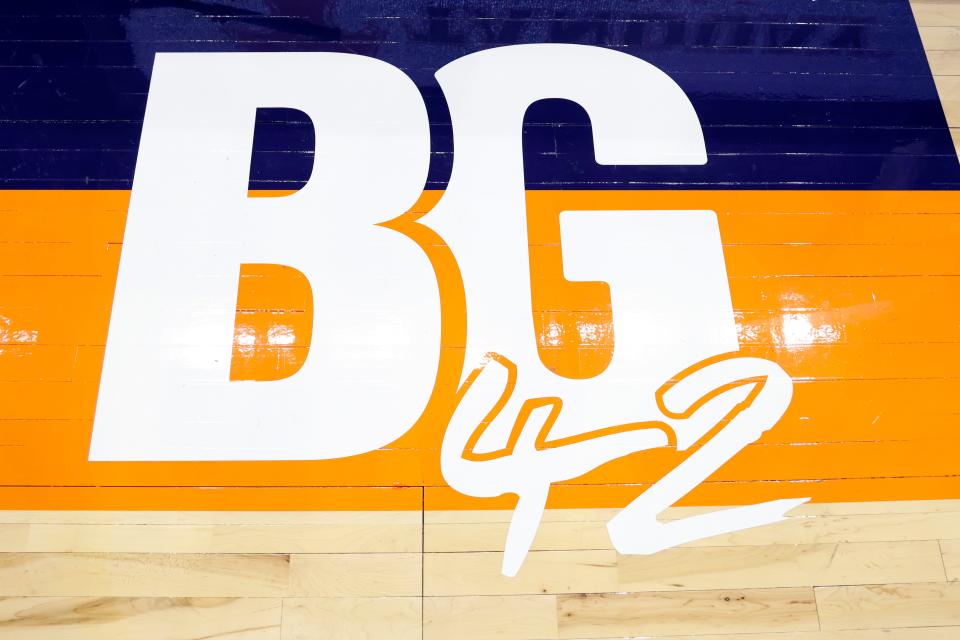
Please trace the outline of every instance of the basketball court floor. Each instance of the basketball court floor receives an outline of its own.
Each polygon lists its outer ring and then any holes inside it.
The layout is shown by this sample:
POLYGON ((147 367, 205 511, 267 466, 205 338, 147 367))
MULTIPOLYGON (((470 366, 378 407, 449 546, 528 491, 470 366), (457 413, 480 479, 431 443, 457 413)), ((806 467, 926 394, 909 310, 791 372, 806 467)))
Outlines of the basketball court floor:
MULTIPOLYGON (((929 384, 916 398, 955 406, 935 419, 919 415, 910 432, 833 443, 828 449, 815 500, 793 510, 785 522, 706 539, 648 556, 620 556, 612 547, 605 526, 616 511, 611 505, 559 509, 579 502, 562 494, 551 503, 523 568, 515 579, 499 573, 510 503, 496 503, 497 509, 464 510, 448 489, 435 486, 392 488, 265 488, 252 500, 246 496, 257 489, 206 489, 198 486, 0 488, 0 640, 341 640, 587 640, 639 638, 702 640, 960 640, 960 452, 956 414, 958 332, 955 300, 941 299, 943 316, 928 319, 953 339, 884 346, 870 355, 878 371, 888 363, 929 384), (890 468, 889 477, 865 477, 865 469, 890 468), (151 492, 149 509, 141 508, 143 492, 151 492), (831 475, 836 468, 849 469, 850 477, 831 475)), ((913 9, 955 144, 960 149, 960 0, 913 0, 913 9)), ((956 217, 958 202, 919 199, 902 217, 910 242, 897 246, 874 235, 867 241, 915 255, 940 256, 942 262, 917 262, 932 276, 958 252, 958 224, 936 228, 919 220, 932 206, 956 217)), ((16 434, 0 432, 0 444, 14 461, 24 421, 16 434)), ((739 479, 737 461, 709 503, 722 505, 727 485, 739 479)), ((666 519, 685 517, 714 507, 680 506, 667 511, 666 519)), ((856 400, 883 404, 884 386, 877 384, 856 400)), ((757 484, 747 496, 779 497, 768 482, 757 484)), ((836 420, 856 418, 838 408, 836 420)), ((782 476, 811 477, 786 468, 782 476)), ((70 402, 68 397, 49 397, 49 403, 70 402)), ((0 368, 25 365, 0 360, 0 368)), ((840 407, 848 390, 832 399, 840 407)))

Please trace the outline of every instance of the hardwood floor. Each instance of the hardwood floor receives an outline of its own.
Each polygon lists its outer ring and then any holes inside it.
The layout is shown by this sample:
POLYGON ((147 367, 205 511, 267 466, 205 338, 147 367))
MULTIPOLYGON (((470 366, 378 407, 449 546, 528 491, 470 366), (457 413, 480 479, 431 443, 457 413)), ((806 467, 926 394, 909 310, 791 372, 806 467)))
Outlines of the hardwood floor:
MULTIPOLYGON (((196 640, 203 638, 299 639, 370 638, 573 640, 649 637, 661 638, 815 640, 936 640, 960 637, 960 500, 804 505, 782 524, 714 538, 649 556, 619 556, 610 546, 603 529, 611 509, 549 510, 530 556, 516 579, 500 576, 500 552, 508 512, 132 512, 0 512, 0 639, 72 640, 126 638, 196 640)), ((665 516, 678 517, 703 509, 678 507, 665 516)))
POLYGON ((956 146, 960 154, 960 3, 956 0, 911 0, 912 7, 949 126, 956 146))
MULTIPOLYGON (((524 568, 514 580, 499 575, 508 511, 247 512, 0 511, 0 640, 364 640, 575 640, 654 637, 660 640, 951 640, 960 639, 960 500, 816 504, 799 507, 785 523, 714 538, 647 557, 622 557, 612 549, 604 527, 612 509, 549 510, 524 568)), ((955 143, 960 150, 960 0, 913 0, 914 11, 955 143)), ((680 517, 692 509, 674 509, 666 517, 680 517)))

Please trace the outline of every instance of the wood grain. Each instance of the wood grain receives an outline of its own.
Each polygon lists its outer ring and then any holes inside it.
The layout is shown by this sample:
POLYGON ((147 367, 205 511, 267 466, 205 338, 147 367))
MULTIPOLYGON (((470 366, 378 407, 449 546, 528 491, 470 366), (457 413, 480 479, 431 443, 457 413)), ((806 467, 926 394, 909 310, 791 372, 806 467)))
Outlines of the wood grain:
MULTIPOLYGON (((885 542, 903 540, 931 540, 952 538, 960 528, 960 512, 945 511, 928 513, 886 513, 851 515, 792 516, 783 522, 768 526, 710 538, 687 545, 694 547, 760 546, 782 544, 817 544, 851 542, 885 542)), ((436 523, 426 522, 424 532, 425 552, 499 551, 506 534, 507 522, 478 522, 436 523)), ((607 518, 581 520, 547 521, 542 524, 532 547, 538 550, 610 549, 610 542, 605 528, 607 518)))
POLYGON ((848 629, 880 629, 925 626, 960 626, 960 583, 939 583, 904 585, 872 585, 816 588, 816 597, 822 628, 827 630, 848 629))
POLYGON ((531 553, 517 578, 508 578, 500 574, 503 553, 456 553, 424 554, 424 585, 428 596, 530 594, 559 594, 618 591, 617 554, 611 550, 579 550, 575 551, 538 551, 531 553))
POLYGON ((943 540, 940 543, 946 576, 949 581, 960 581, 960 540, 943 540))
POLYGON ((294 596, 331 597, 368 596, 401 596, 418 597, 422 592, 422 563, 420 554, 296 554, 290 558, 290 583, 288 593, 294 596))
POLYGON ((656 640, 955 640, 960 632, 960 627, 916 627, 911 628, 876 630, 815 631, 807 632, 792 632, 771 634, 767 633, 755 634, 722 634, 671 636, 656 636, 656 640))
POLYGON ((910 0, 918 27, 922 29, 928 27, 955 27, 960 25, 960 4, 953 0, 910 0))
POLYGON ((957 80, 960 76, 960 4, 954 0, 911 0, 912 8, 937 87, 958 156, 960 156, 960 85, 957 80))
POLYGON ((618 563, 618 591, 793 587, 874 583, 941 581, 943 574, 938 541, 915 542, 811 544, 673 549, 651 556, 634 556, 620 557, 618 563))
POLYGON ((502 553, 461 553, 427 554, 424 560, 424 579, 428 595, 462 595, 473 594, 496 595, 517 594, 697 590, 741 588, 762 588, 873 583, 929 582, 942 579, 943 571, 938 541, 916 542, 813 544, 670 549, 651 556, 619 556, 613 551, 533 551, 517 578, 509 579, 499 574, 502 553))
POLYGON ((596 638, 643 635, 692 634, 708 629, 721 629, 735 633, 750 633, 818 630, 817 610, 812 589, 783 589, 671 592, 558 596, 558 637, 563 638, 596 638))
POLYGON ((292 598, 284 600, 282 640, 421 640, 421 600, 417 598, 292 598))
MULTIPOLYGON (((631 636, 745 640, 775 637, 779 640, 941 640, 960 630, 960 541, 957 537, 960 500, 802 505, 785 523, 725 536, 648 556, 620 556, 611 548, 604 526, 616 509, 547 510, 537 544, 517 578, 507 579, 498 572, 508 511, 436 511, 423 514, 342 512, 0 512, 0 638, 127 638, 136 629, 145 638, 434 638, 506 638, 537 640, 612 638, 631 636), (422 529, 426 550, 398 551, 392 527, 422 529), (342 526, 364 528, 363 553, 324 532, 342 526), (168 552, 130 552, 132 541, 140 539, 140 547, 168 552), (319 554, 298 551, 326 546, 330 550, 319 554), (296 542, 294 533, 317 539, 296 542)), ((667 510, 664 519, 682 518, 716 509, 686 506, 667 510)))
POLYGON ((15 596, 168 597, 274 597, 284 595, 289 583, 289 557, 284 555, 153 554, 7 553, 0 555, 0 595, 15 596))
POLYGON ((142 640, 279 640, 281 628, 281 600, 273 598, 115 598, 12 597, 0 599, 0 636, 5 640, 128 640, 133 637, 142 640))
POLYGON ((473 640, 500 640, 557 639, 557 625, 558 606, 556 595, 535 596, 499 596, 429 597, 424 599, 424 640, 447 640, 451 638, 461 638, 473 640))
POLYGON ((317 512, 284 515, 267 513, 257 516, 238 514, 188 514, 162 516, 157 512, 146 515, 133 513, 124 516, 123 522, 111 524, 97 519, 96 512, 37 512, 14 516, 0 512, 0 551, 58 552, 201 553, 336 553, 419 552, 422 539, 421 517, 417 512, 369 513, 365 514, 317 512), (3 521, 19 518, 21 522, 3 521))

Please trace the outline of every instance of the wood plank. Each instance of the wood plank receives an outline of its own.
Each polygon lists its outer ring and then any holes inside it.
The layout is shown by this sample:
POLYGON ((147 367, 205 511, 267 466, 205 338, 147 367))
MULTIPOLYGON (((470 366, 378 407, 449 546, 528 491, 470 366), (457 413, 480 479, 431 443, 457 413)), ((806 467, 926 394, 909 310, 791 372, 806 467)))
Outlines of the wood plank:
MULTIPOLYGON (((320 525, 316 526, 278 525, 243 525, 239 526, 217 525, 206 527, 112 527, 81 527, 82 537, 67 537, 75 544, 64 549, 71 551, 127 550, 141 552, 218 553, 352 553, 419 551, 422 538, 419 534, 420 525, 394 528, 388 525, 320 525)), ((50 526, 31 526, 30 551, 62 550, 66 545, 59 543, 59 534, 75 535, 79 532, 52 532, 50 526)))
POLYGON ((84 552, 173 553, 340 553, 419 552, 422 539, 419 513, 413 512, 417 522, 396 521, 344 523, 312 524, 234 524, 208 525, 128 524, 0 524, 0 552, 84 552))
POLYGON ((911 5, 918 27, 943 26, 955 26, 960 25, 960 4, 953 0, 911 0, 911 5))
POLYGON ((960 74, 956 75, 938 76, 934 78, 936 85, 947 121, 950 127, 960 127, 960 74))
POLYGON ((290 557, 290 584, 288 594, 294 596, 327 597, 343 597, 360 596, 373 597, 396 596, 421 596, 422 574, 421 555, 417 553, 397 554, 378 554, 297 554, 290 557))
POLYGON ((826 630, 855 629, 880 629, 925 626, 960 626, 960 582, 903 585, 889 585, 828 587, 817 588, 815 592, 822 628, 826 630))
MULTIPOLYGON (((960 512, 945 511, 929 513, 888 513, 853 515, 791 517, 780 523, 719 536, 685 545, 692 547, 791 544, 806 544, 852 542, 882 542, 904 540, 930 540, 953 538, 960 529, 960 512)), ((425 551, 433 552, 500 551, 506 534, 507 524, 503 522, 459 523, 429 523, 425 524, 424 537, 425 551)), ((542 524, 533 545, 534 550, 611 549, 606 527, 606 520, 571 521, 550 521, 542 524)))
POLYGON ((389 524, 358 525, 282 526, 243 526, 233 527, 213 526, 212 551, 272 553, 299 552, 305 553, 324 552, 329 553, 368 552, 420 552, 422 543, 421 522, 395 527, 389 524))
POLYGON ((804 504, 794 509, 791 514, 798 516, 850 515, 924 513, 960 512, 960 500, 901 500, 866 502, 842 502, 838 503, 804 504))
POLYGON ((281 627, 281 600, 273 598, 242 599, 232 598, 47 598, 16 597, 0 599, 0 636, 5 640, 161 640, 279 640, 281 627))
POLYGON ((960 49, 955 50, 941 50, 937 51, 933 50, 927 52, 927 58, 932 72, 934 76, 938 76, 955 75, 960 74, 960 49))
POLYGON ((272 597, 284 595, 289 583, 289 557, 285 555, 151 554, 91 554, 9 553, 0 555, 0 596, 187 597, 272 597))
POLYGON ((944 540, 940 541, 942 556, 946 578, 950 581, 960 581, 960 539, 944 540))
MULTIPOLYGON (((922 627, 888 630, 865 630, 821 631, 801 632, 749 634, 721 634, 670 636, 657 636, 655 640, 956 640, 960 635, 960 627, 922 627)), ((571 640, 589 640, 587 639, 567 639, 571 640)))
POLYGON ((559 638, 603 638, 638 635, 694 634, 707 629, 724 629, 732 633, 808 631, 818 630, 817 612, 812 589, 787 588, 748 590, 665 592, 568 596, 557 596, 559 638))
MULTIPOLYGON (((131 525, 68 525, 30 524, 27 537, 22 545, 4 545, 1 550, 8 552, 100 553, 206 553, 214 551, 213 540, 214 528, 205 526, 131 525)), ((235 549, 224 549, 231 552, 235 549)))
MULTIPOLYGON (((898 513, 933 513, 949 511, 960 512, 960 500, 904 500, 892 501, 829 503, 804 503, 790 512, 795 516, 856 515, 898 513)), ((502 509, 492 510, 427 510, 424 514, 424 521, 429 524, 438 523, 506 522, 511 520, 512 511, 502 509)), ((613 517, 621 509, 613 508, 583 508, 579 509, 546 509, 542 520, 546 522, 567 521, 606 521, 613 517)), ((660 516, 660 520, 672 520, 693 515, 715 511, 722 507, 671 507, 660 516)), ((4 521, 5 513, 19 513, 0 511, 0 522, 4 521)))
MULTIPOLYGON (((398 527, 419 526, 422 516, 427 523, 448 522, 509 522, 512 510, 427 510, 423 515, 418 511, 149 511, 59 510, 0 510, 0 524, 167 525, 257 525, 261 526, 284 525, 363 525, 380 526, 384 529, 398 527)), ((960 512, 960 499, 948 500, 907 500, 803 504, 790 513, 799 516, 880 514, 889 513, 929 513, 949 511, 960 512)), ((549 509, 545 511, 544 521, 564 521, 607 520, 620 510, 619 509, 549 509)), ((720 507, 672 507, 664 512, 662 519, 673 519, 715 510, 720 507)))
POLYGON ((408 640, 421 640, 421 602, 419 598, 288 598, 283 600, 283 615, 282 640, 408 640))
POLYGON ((925 50, 955 50, 960 49, 960 26, 922 26, 919 30, 925 50))
MULTIPOLYGON (((578 593, 637 591, 641 597, 685 590, 682 594, 776 590, 757 587, 788 587, 892 584, 893 589, 944 583, 936 537, 942 538, 943 562, 951 568, 957 554, 956 517, 960 516, 960 500, 805 505, 796 511, 805 514, 786 523, 733 535, 728 541, 743 544, 745 535, 764 535, 762 546, 689 546, 646 557, 616 557, 605 537, 605 523, 617 509, 548 510, 543 528, 563 527, 569 542, 577 539, 576 529, 604 535, 604 548, 533 553, 515 581, 499 576, 500 553, 429 553, 424 559, 426 616, 431 610, 434 637, 513 637, 541 640, 557 637, 557 602, 578 593), (916 542, 839 542, 830 538, 892 538, 921 538, 916 542), (547 612, 527 625, 529 611, 547 612), (464 636, 461 617, 474 620, 464 636), (793 542, 806 536, 816 542, 793 542)), ((97 598, 236 595, 301 596, 311 609, 336 620, 345 637, 377 637, 390 631, 371 630, 344 611, 350 601, 418 599, 420 584, 418 553, 358 554, 292 554, 285 574, 271 581, 269 569, 252 578, 230 564, 246 556, 215 554, 20 554, 0 554, 0 588, 27 590, 21 596, 88 596, 97 598), (16 555, 31 559, 28 570, 12 569, 16 555), (337 606, 313 602, 324 598, 339 601, 337 606), (80 584, 85 592, 70 590, 80 584)), ((0 541, 21 545, 31 519, 48 520, 44 527, 62 527, 61 540, 69 528, 92 527, 79 541, 101 527, 108 535, 110 518, 125 522, 120 540, 132 540, 137 531, 157 544, 176 527, 186 530, 206 528, 243 529, 245 520, 253 530, 296 528, 297 513, 244 514, 59 512, 0 512, 0 541), (140 525, 130 523, 147 520, 156 524, 140 525)), ((844 630, 797 632, 797 640, 860 640, 912 638, 936 640, 953 636, 931 635, 921 606, 904 605, 906 630, 901 635, 871 636, 844 630), (905 636, 919 625, 925 630, 905 636)), ((426 512, 427 526, 455 526, 472 536, 470 527, 505 527, 510 510, 426 512)), ((337 521, 363 524, 381 515, 308 512, 318 530, 337 521)), ((686 507, 670 509, 665 516, 672 519, 715 510, 711 508, 686 507)), ((611 631, 604 622, 603 631, 586 630, 583 639, 624 634, 625 629, 611 631)), ((732 628, 708 618, 696 632, 732 628)), ((323 626, 305 621, 297 632, 305 638, 323 626)), ((251 551, 261 542, 275 544, 259 534, 248 539, 251 551)), ((191 638, 197 625, 185 621, 182 630, 191 638)), ((770 631, 754 631, 754 639, 768 638, 770 631)), ((778 630, 777 640, 790 639, 787 630, 778 630)), ((661 630, 658 635, 695 633, 661 630)), ((644 626, 631 633, 647 633, 644 626)), ((504 540, 495 540, 498 552, 504 540)))
POLYGON ((669 549, 650 556, 619 556, 618 561, 618 591, 795 587, 832 585, 927 582, 941 580, 943 573, 937 541, 907 542, 818 544, 669 549))
POLYGON ((429 596, 539 594, 550 594, 617 591, 617 555, 613 550, 582 551, 543 551, 530 553, 518 575, 512 579, 501 575, 502 553, 458 553, 424 554, 424 593, 429 596))
POLYGON ((619 556, 613 551, 540 551, 530 553, 517 578, 505 578, 500 572, 502 553, 460 553, 426 554, 424 561, 424 586, 426 595, 477 595, 556 594, 612 592, 736 589, 858 584, 928 582, 944 578, 938 541, 917 542, 865 543, 689 548, 669 549, 650 556, 619 556))
POLYGON ((876 542, 906 540, 931 540, 949 537, 949 532, 960 531, 960 512, 943 512, 939 513, 920 513, 809 517, 790 518, 780 523, 715 537, 696 543, 690 546, 726 546, 746 544, 758 545, 851 542, 876 542))
MULTIPOLYGON (((946 100, 941 97, 941 103, 943 106, 945 116, 948 124, 951 128, 951 132, 960 127, 960 100, 946 100)), ((955 134, 951 133, 951 137, 955 134)))
POLYGON ((26 551, 28 545, 30 524, 0 524, 0 551, 26 551))
POLYGON ((557 596, 541 595, 537 596, 515 596, 491 597, 479 596, 457 597, 429 597, 424 599, 424 619, 423 640, 541 640, 552 640, 557 638, 557 596))
MULTIPOLYGON (((12 522, 0 526, 0 550, 43 552, 235 553, 358 552, 418 552, 421 539, 419 522, 396 525, 318 525, 314 527, 291 525, 226 525, 221 527, 185 525, 124 526, 95 525, 18 524, 12 522)), ((861 508, 872 513, 860 515, 798 518, 776 525, 776 537, 766 527, 696 544, 719 546, 735 544, 757 544, 896 540, 953 537, 960 528, 960 512, 946 510, 955 508, 955 501, 937 502, 944 511, 923 513, 918 506, 905 508, 911 513, 882 514, 884 507, 861 508)), ((448 512, 428 513, 427 537, 428 551, 498 551, 501 547, 509 511, 468 514, 464 519, 482 519, 488 522, 435 522, 454 518, 448 512)), ((617 510, 548 510, 537 544, 539 549, 610 549, 604 525, 617 510)), ((843 513, 846 507, 814 505, 799 513, 843 513)), ((47 515, 0 511, 9 520, 48 519, 47 515)), ((681 517, 706 510, 669 511, 667 518, 681 517)), ((93 512, 99 518, 106 518, 105 514, 93 512)), ((277 518, 264 513, 264 519, 277 518)), ((124 516, 112 516, 123 521, 124 516)))
MULTIPOLYGON (((459 552, 482 551, 493 552, 502 551, 507 531, 507 523, 497 522, 488 523, 444 523, 426 524, 424 531, 425 552, 459 552)), ((580 521, 542 522, 532 546, 532 550, 604 550, 612 548, 606 530, 604 521, 580 521)))

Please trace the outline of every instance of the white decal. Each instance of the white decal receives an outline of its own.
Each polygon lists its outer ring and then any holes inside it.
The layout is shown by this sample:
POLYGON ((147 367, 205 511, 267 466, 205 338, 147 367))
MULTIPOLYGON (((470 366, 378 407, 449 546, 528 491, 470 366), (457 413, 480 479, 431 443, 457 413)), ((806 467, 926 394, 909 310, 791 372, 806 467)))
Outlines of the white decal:
MULTIPOLYGON (((548 370, 539 360, 533 328, 521 132, 525 112, 537 99, 564 98, 580 104, 591 118, 597 163, 633 165, 706 163, 706 154, 698 117, 682 89, 658 68, 625 53, 588 46, 545 44, 504 47, 467 55, 436 73, 449 105, 454 131, 455 158, 450 183, 440 203, 421 221, 438 230, 458 258, 467 296, 467 362, 478 362, 488 352, 506 372, 485 373, 482 388, 466 393, 444 440, 441 457, 444 479, 461 493, 481 497, 515 493, 519 498, 506 540, 503 573, 516 574, 535 536, 551 483, 575 478, 610 460, 641 450, 667 446, 674 437, 678 448, 688 448, 720 422, 755 388, 757 403, 724 427, 721 440, 733 444, 706 446, 610 523, 613 541, 622 553, 661 548, 690 537, 690 526, 704 536, 777 520, 791 504, 762 505, 747 513, 732 511, 659 529, 655 517, 781 418, 791 399, 790 377, 767 361, 743 358, 712 365, 669 393, 679 401, 676 414, 663 414, 655 392, 679 372, 709 358, 738 350, 737 334, 716 217, 711 211, 572 211, 561 214, 564 275, 569 280, 600 280, 609 283, 616 337, 613 359, 605 371, 589 380, 568 380, 548 370), (754 380, 751 386, 737 386, 688 416, 679 414, 697 401, 690 388, 703 394, 741 380, 754 380)), ((468 376, 464 391, 476 380, 468 376)))
POLYGON ((423 190, 429 163, 429 131, 425 106, 415 84, 397 68, 369 57, 328 53, 157 54, 124 238, 90 453, 90 460, 250 460, 338 458, 376 449, 401 436, 419 417, 433 389, 439 355, 439 298, 432 266, 417 245, 404 235, 376 224, 409 210, 423 190), (302 370, 288 378, 271 382, 229 381, 239 268, 242 263, 282 264, 298 269, 310 280, 314 302, 314 331, 309 354, 302 370), (257 107, 293 107, 307 114, 314 124, 317 149, 312 175, 301 191, 278 199, 246 197, 257 107))
MULTIPOLYGON (((118 276, 90 454, 91 460, 224 460, 329 459, 376 450, 402 435, 421 414, 434 386, 440 351, 440 306, 435 276, 427 258, 411 239, 380 224, 408 210, 423 190, 429 161, 429 133, 425 106, 414 84, 400 70, 372 58, 332 53, 157 54, 118 276), (277 263, 299 269, 310 282, 315 300, 313 337, 307 362, 298 373, 277 382, 229 381, 239 266, 245 263, 277 263), (288 107, 306 112, 316 129, 317 150, 313 175, 301 191, 279 199, 246 197, 255 115, 258 107, 288 107)), ((464 56, 436 73, 450 108, 455 144, 453 171, 446 194, 420 222, 438 233, 454 253, 462 276, 467 308, 466 362, 479 367, 465 373, 441 448, 441 469, 449 486, 472 497, 519 496, 505 545, 503 573, 515 576, 533 543, 552 483, 567 481, 632 452, 671 446, 691 454, 608 523, 612 542, 621 553, 650 553, 692 540, 777 521, 802 500, 773 501, 662 523, 656 517, 777 422, 791 402, 792 379, 775 363, 740 355, 716 214, 700 210, 564 211, 559 218, 564 275, 569 281, 602 281, 609 286, 616 336, 612 361, 594 378, 573 381, 549 371, 540 360, 534 333, 521 133, 525 112, 538 99, 563 98, 581 105, 590 115, 597 163, 630 165, 698 165, 708 160, 698 117, 682 88, 657 68, 630 55, 597 47, 544 44, 503 47, 464 56)))

